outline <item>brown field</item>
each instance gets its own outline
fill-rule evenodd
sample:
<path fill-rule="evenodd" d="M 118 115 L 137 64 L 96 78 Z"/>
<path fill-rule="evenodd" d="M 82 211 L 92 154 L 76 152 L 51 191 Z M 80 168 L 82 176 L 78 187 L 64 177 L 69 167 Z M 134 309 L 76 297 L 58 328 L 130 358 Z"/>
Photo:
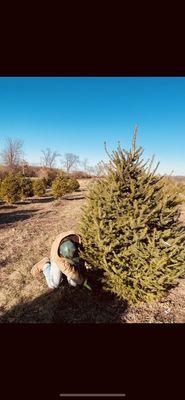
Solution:
<path fill-rule="evenodd" d="M 180 279 L 177 287 L 173 289 L 159 302 L 155 302 L 148 305 L 142 303 L 136 307 L 125 307 L 124 303 L 118 300 L 113 296 L 97 289 L 91 292 L 84 288 L 72 288 L 64 281 L 58 289 L 51 290 L 47 287 L 43 274 L 34 279 L 30 273 L 31 267 L 44 256 L 49 255 L 51 244 L 57 234 L 63 231 L 75 228 L 78 222 L 81 207 L 85 201 L 84 195 L 89 180 L 79 180 L 81 185 L 79 191 L 58 201 L 54 200 L 48 191 L 46 197 L 28 199 L 24 202 L 11 205 L 0 204 L 0 249 L 1 253 L 0 262 L 0 282 L 1 286 L 0 295 L 0 322 L 30 322 L 35 323 L 39 322 L 72 323 L 80 322 L 91 323 L 168 323 L 185 322 L 185 279 Z M 182 208 L 181 218 L 185 221 L 185 204 Z"/>

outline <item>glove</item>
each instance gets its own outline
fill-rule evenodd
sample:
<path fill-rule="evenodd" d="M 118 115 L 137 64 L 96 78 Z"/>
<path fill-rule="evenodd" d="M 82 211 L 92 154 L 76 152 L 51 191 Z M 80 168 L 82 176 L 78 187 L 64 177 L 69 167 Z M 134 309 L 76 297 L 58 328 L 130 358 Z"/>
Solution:
<path fill-rule="evenodd" d="M 92 290 L 92 289 L 88 283 L 87 284 L 87 280 L 86 278 L 83 284 L 83 286 L 90 290 Z"/>

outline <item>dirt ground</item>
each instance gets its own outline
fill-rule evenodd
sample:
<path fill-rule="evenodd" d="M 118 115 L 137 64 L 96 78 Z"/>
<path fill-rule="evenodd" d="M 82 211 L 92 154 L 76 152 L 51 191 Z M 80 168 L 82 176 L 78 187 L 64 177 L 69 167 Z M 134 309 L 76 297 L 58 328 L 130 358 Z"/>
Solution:
<path fill-rule="evenodd" d="M 31 267 L 44 256 L 49 255 L 51 244 L 57 234 L 63 231 L 76 228 L 79 220 L 81 208 L 85 201 L 85 194 L 88 181 L 80 180 L 80 190 L 60 200 L 54 200 L 48 191 L 46 197 L 28 199 L 22 203 L 11 205 L 0 204 L 0 294 L 0 322 L 28 322 L 35 323 L 39 322 L 49 323 L 53 322 L 58 323 L 172 323 L 185 323 L 185 279 L 180 279 L 177 287 L 168 292 L 161 301 L 148 304 L 141 303 L 138 307 L 128 307 L 113 296 L 100 290 L 89 291 L 84 288 L 72 288 L 64 280 L 58 289 L 51 290 L 47 287 L 43 274 L 34 280 L 30 273 Z M 181 218 L 185 223 L 185 204 L 182 210 Z"/>

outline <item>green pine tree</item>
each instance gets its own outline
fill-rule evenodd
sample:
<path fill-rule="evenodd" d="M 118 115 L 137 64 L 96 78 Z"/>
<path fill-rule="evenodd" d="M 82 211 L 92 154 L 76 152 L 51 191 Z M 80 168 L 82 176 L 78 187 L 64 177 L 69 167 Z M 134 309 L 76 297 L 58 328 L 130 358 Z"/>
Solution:
<path fill-rule="evenodd" d="M 38 196 L 42 196 L 44 195 L 46 190 L 45 187 L 44 183 L 42 179 L 37 179 L 33 181 L 33 189 L 34 195 Z"/>
<path fill-rule="evenodd" d="M 184 244 L 185 234 L 185 229 L 179 221 L 179 206 L 181 201 L 176 193 L 172 195 L 164 190 L 165 177 L 156 174 L 157 166 L 152 172 L 153 157 L 148 167 L 148 161 L 144 163 L 141 157 L 143 153 L 143 147 L 136 148 L 136 139 L 137 129 L 135 129 L 132 143 L 132 147 L 130 151 L 123 150 L 119 143 L 117 148 L 110 156 L 110 162 L 107 168 L 107 173 L 104 178 L 98 180 L 89 190 L 86 204 L 83 209 L 80 227 L 80 232 L 83 238 L 83 249 L 80 255 L 90 267 L 102 272 L 102 280 L 105 289 L 110 291 L 129 303 L 134 303 L 139 300 L 148 301 L 160 298 L 164 291 L 177 283 L 177 279 L 185 274 L 185 248 Z"/>
<path fill-rule="evenodd" d="M 55 198 L 59 198 L 68 193 L 70 193 L 78 189 L 80 186 L 78 182 L 74 177 L 70 177 L 69 175 L 64 172 L 63 172 L 53 181 L 52 186 L 52 192 Z"/>
<path fill-rule="evenodd" d="M 0 197 L 7 203 L 13 203 L 21 199 L 21 188 L 20 179 L 19 175 L 17 175 L 13 173 L 9 172 L 11 173 L 8 173 L 1 183 L 0 192 Z"/>
<path fill-rule="evenodd" d="M 28 197 L 32 197 L 34 194 L 33 190 L 33 186 L 32 182 L 30 178 L 21 177 L 20 181 L 21 187 L 21 198 L 24 199 Z"/>
<path fill-rule="evenodd" d="M 75 191 L 79 189 L 80 185 L 78 181 L 75 177 L 70 176 L 68 181 L 68 185 L 71 191 Z"/>

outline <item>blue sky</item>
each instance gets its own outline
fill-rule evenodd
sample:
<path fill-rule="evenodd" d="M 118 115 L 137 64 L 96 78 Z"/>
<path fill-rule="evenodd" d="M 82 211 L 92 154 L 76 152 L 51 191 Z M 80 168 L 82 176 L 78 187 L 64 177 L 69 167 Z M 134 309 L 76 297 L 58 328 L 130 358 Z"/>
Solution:
<path fill-rule="evenodd" d="M 112 77 L 108 78 L 94 77 L 54 77 L 42 78 L 38 77 L 18 78 L 0 77 L 0 152 L 5 144 L 5 139 L 9 137 L 22 139 L 24 143 L 25 158 L 31 163 L 40 163 L 41 150 L 49 147 L 53 150 L 57 150 L 62 155 L 69 152 L 79 155 L 80 159 L 87 158 L 92 166 L 102 159 L 106 160 L 103 142 L 106 140 L 110 150 L 115 148 L 119 140 L 124 148 L 130 147 L 134 125 L 138 124 L 138 136 L 137 143 L 145 148 L 144 154 L 145 158 L 156 155 L 156 162 L 160 161 L 159 173 L 169 173 L 174 169 L 174 174 L 185 175 L 185 77 L 175 77 L 129 77 Z"/>

